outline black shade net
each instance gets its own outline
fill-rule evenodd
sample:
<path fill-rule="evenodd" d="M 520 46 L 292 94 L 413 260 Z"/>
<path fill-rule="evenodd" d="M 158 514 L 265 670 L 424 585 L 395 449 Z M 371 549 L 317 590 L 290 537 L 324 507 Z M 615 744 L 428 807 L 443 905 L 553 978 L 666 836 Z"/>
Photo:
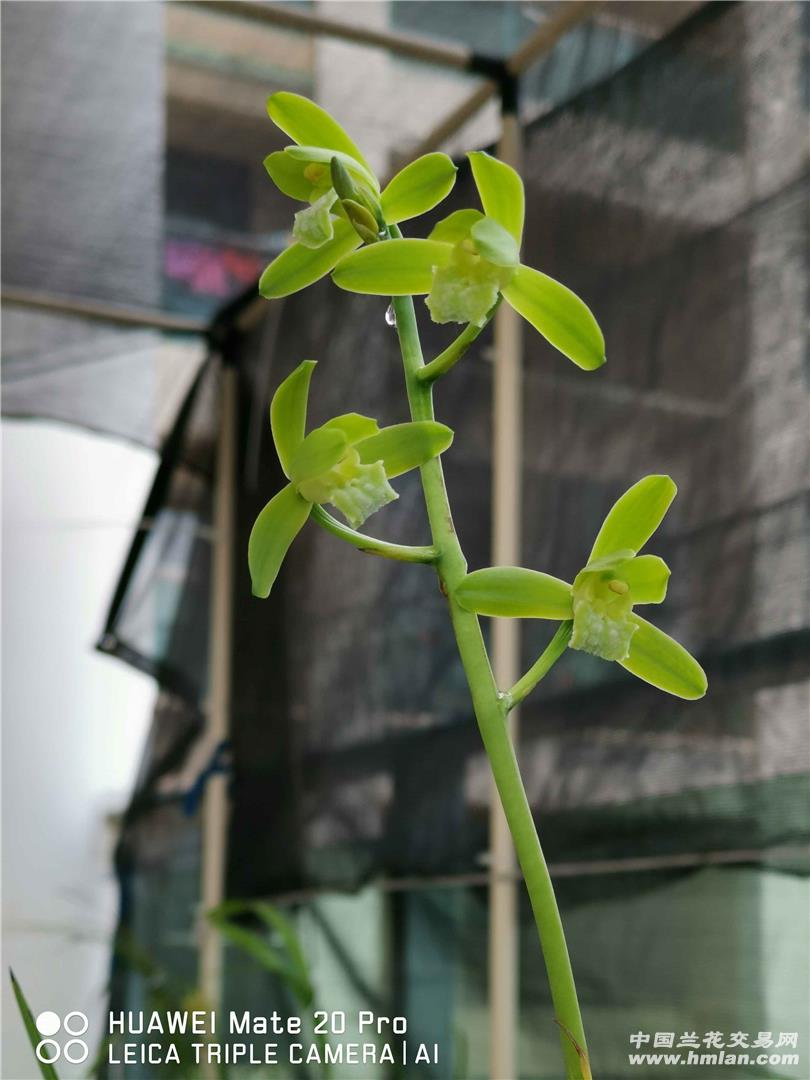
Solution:
<path fill-rule="evenodd" d="M 696 652 L 708 669 L 712 692 L 697 705 L 663 697 L 613 666 L 570 651 L 523 710 L 522 761 L 533 806 L 544 823 L 550 857 L 567 861 L 760 849 L 800 842 L 808 762 L 807 385 L 804 327 L 807 311 L 807 148 L 800 7 L 780 6 L 778 19 L 756 6 L 709 8 L 614 77 L 527 129 L 525 159 L 528 218 L 523 258 L 573 287 L 596 311 L 608 343 L 609 365 L 593 375 L 577 371 L 532 332 L 525 334 L 524 563 L 570 580 L 582 564 L 603 516 L 621 491 L 647 472 L 669 472 L 681 491 L 652 548 L 673 567 L 669 598 L 653 619 Z M 271 389 L 303 358 L 316 357 L 310 424 L 352 408 L 389 423 L 406 419 L 395 335 L 380 299 L 353 297 L 324 282 L 270 309 L 262 327 L 228 347 L 242 379 L 233 714 L 234 777 L 229 889 L 238 896 L 271 894 L 314 884 L 353 887 L 375 876 L 473 872 L 487 848 L 487 774 L 442 598 L 427 570 L 361 556 L 310 524 L 297 540 L 269 603 L 251 599 L 244 555 L 253 518 L 281 481 L 265 419 Z M 163 525 L 146 537 L 107 631 L 155 670 L 184 670 L 188 698 L 199 703 L 205 683 L 201 628 L 207 609 L 207 546 L 184 510 L 203 493 L 178 469 L 157 512 L 171 522 L 171 544 Z M 473 569 L 488 561 L 491 349 L 487 339 L 437 389 L 437 412 L 457 433 L 444 465 L 458 530 Z M 370 523 L 377 532 L 410 544 L 428 540 L 418 478 L 398 481 L 399 500 Z M 551 633 L 548 623 L 526 622 L 523 660 L 529 665 Z M 465 167 L 442 213 L 476 202 L 470 175 Z M 447 341 L 416 300 L 428 356 Z M 155 650 L 147 623 L 169 614 Z M 214 408 L 201 400 L 194 407 L 214 429 Z M 170 577 L 174 608 L 157 601 Z"/>

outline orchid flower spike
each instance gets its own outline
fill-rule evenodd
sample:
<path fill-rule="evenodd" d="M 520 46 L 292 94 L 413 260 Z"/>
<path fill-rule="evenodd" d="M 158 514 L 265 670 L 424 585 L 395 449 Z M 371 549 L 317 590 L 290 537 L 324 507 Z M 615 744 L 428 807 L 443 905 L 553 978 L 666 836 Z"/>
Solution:
<path fill-rule="evenodd" d="M 305 435 L 309 387 L 315 361 L 304 361 L 281 383 L 272 400 L 270 412 L 272 434 L 279 460 L 289 483 L 269 501 L 257 517 L 249 539 L 248 558 L 254 595 L 268 597 L 288 548 L 309 517 L 314 504 L 328 503 L 336 507 L 355 529 L 372 514 L 398 497 L 388 480 L 418 467 L 447 449 L 454 435 L 449 427 L 434 421 L 407 422 L 380 429 L 376 420 L 356 413 L 341 414 Z"/>
<path fill-rule="evenodd" d="M 618 663 L 638 677 L 671 694 L 688 699 L 698 699 L 706 693 L 707 679 L 701 666 L 680 644 L 635 613 L 634 606 L 660 603 L 665 599 L 670 572 L 665 562 L 657 555 L 639 553 L 662 521 L 678 489 L 671 478 L 662 474 L 644 477 L 623 494 L 608 513 L 595 541 L 587 563 L 571 584 L 538 571 L 514 567 L 487 568 L 468 574 L 456 590 L 456 599 L 464 608 L 482 615 L 535 618 L 574 621 L 569 646 Z"/>

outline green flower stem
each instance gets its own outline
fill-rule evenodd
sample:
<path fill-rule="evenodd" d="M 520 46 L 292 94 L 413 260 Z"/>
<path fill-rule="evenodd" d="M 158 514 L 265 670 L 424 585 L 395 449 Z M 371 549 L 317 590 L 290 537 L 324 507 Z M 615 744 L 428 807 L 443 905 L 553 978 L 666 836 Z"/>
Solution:
<path fill-rule="evenodd" d="M 571 966 L 554 891 L 523 785 L 506 722 L 507 702 L 497 689 L 477 616 L 462 609 L 453 599 L 453 592 L 466 573 L 466 562 L 454 528 L 441 463 L 437 456 L 420 468 L 430 527 L 438 555 L 435 565 L 443 591 L 448 598 L 451 618 L 477 721 L 524 877 L 540 939 L 556 1016 L 564 1029 L 561 1038 L 568 1080 L 582 1080 L 587 1075 L 572 1038 L 584 1052 L 586 1044 Z M 424 368 L 412 297 L 393 297 L 393 302 L 412 419 L 429 420 L 434 418 L 431 386 L 418 376 Z M 402 236 L 398 229 L 391 227 L 392 237 Z"/>
<path fill-rule="evenodd" d="M 433 360 L 420 368 L 416 377 L 422 382 L 431 383 L 447 373 L 463 356 L 491 321 L 501 302 L 502 298 L 500 295 L 488 314 L 485 323 L 480 327 L 470 323 L 445 350 Z"/>
<path fill-rule="evenodd" d="M 357 548 L 362 552 L 405 562 L 428 564 L 437 563 L 438 551 L 435 546 L 412 546 L 395 544 L 370 537 L 342 524 L 318 504 L 313 504 L 311 516 L 322 528 Z"/>
<path fill-rule="evenodd" d="M 507 711 L 517 706 L 534 688 L 547 673 L 564 652 L 572 635 L 573 621 L 567 620 L 561 624 L 546 648 L 537 660 L 506 695 Z"/>

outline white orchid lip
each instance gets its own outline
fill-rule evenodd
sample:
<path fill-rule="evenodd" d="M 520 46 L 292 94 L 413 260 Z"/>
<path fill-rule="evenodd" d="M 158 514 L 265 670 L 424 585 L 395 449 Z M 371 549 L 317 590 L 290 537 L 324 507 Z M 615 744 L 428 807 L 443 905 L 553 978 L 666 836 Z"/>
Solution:
<path fill-rule="evenodd" d="M 362 464 L 358 451 L 352 446 L 348 446 L 338 461 L 328 469 L 296 484 L 297 490 L 302 497 L 313 503 L 329 503 L 337 508 L 353 528 L 357 528 L 376 511 L 399 497 L 388 481 L 383 461 Z"/>
<path fill-rule="evenodd" d="M 337 198 L 337 194 L 333 189 L 329 189 L 326 193 L 317 199 L 308 207 L 296 213 L 294 217 L 293 238 L 309 249 L 316 250 L 334 238 L 334 222 L 332 217 L 331 210 Z"/>
<path fill-rule="evenodd" d="M 628 658 L 632 636 L 638 628 L 632 617 L 633 596 L 629 585 L 616 575 L 616 569 L 612 567 L 604 570 L 584 570 L 577 575 L 572 590 L 573 614 L 573 629 L 570 645 L 573 649 L 586 652 L 606 660 L 622 661 Z"/>

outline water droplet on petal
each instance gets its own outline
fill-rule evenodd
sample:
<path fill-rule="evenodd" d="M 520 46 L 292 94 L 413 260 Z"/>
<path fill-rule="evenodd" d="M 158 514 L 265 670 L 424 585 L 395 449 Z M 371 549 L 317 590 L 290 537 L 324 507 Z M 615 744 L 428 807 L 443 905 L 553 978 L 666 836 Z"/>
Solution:
<path fill-rule="evenodd" d="M 394 309 L 393 304 L 389 304 L 388 308 L 386 309 L 385 316 L 385 321 L 389 326 L 396 327 L 397 324 L 396 319 L 396 315 Z"/>

